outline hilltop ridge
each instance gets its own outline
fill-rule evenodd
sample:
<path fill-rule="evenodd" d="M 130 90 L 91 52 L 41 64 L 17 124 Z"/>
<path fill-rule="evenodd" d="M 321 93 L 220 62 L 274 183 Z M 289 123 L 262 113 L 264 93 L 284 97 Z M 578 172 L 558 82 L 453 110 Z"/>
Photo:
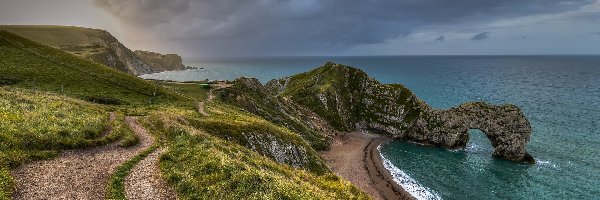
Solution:
<path fill-rule="evenodd" d="M 53 47 L 72 54 L 116 69 L 134 75 L 139 75 L 159 72 L 167 70 L 181 70 L 185 68 L 181 62 L 181 58 L 174 54 L 155 56 L 150 59 L 144 54 L 136 53 L 132 51 L 115 38 L 112 34 L 104 30 L 70 26 L 29 25 L 2 25 L 0 29 L 8 31 L 39 43 Z"/>

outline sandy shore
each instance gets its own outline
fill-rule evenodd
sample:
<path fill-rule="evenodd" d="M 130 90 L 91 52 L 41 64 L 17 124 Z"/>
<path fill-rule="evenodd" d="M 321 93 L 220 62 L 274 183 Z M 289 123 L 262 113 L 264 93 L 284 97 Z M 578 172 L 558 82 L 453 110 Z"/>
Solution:
<path fill-rule="evenodd" d="M 327 164 L 336 174 L 351 182 L 369 195 L 374 199 L 415 199 L 394 181 L 390 173 L 383 165 L 382 159 L 377 148 L 380 145 L 391 140 L 382 136 L 366 134 L 361 132 L 352 132 L 344 135 L 335 137 L 330 150 L 321 153 Z"/>

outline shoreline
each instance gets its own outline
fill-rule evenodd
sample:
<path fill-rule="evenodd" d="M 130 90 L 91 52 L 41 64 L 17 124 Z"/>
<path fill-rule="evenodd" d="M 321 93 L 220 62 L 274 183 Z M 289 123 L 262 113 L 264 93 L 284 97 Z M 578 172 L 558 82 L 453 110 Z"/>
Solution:
<path fill-rule="evenodd" d="M 359 132 L 352 132 L 334 137 L 330 150 L 321 152 L 321 155 L 333 172 L 355 185 L 374 199 L 416 199 L 405 190 L 402 186 L 395 182 L 391 173 L 384 166 L 378 147 L 392 140 L 384 136 Z"/>

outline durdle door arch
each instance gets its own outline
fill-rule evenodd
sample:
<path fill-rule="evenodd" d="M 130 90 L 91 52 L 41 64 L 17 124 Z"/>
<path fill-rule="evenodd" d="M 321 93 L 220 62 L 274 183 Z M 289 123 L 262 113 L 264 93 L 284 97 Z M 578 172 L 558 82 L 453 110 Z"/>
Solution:
<path fill-rule="evenodd" d="M 457 107 L 446 110 L 432 110 L 428 117 L 420 119 L 425 124 L 436 124 L 433 129 L 429 126 L 412 126 L 413 135 L 419 133 L 424 135 L 428 138 L 436 138 L 436 139 L 423 142 L 450 148 L 458 148 L 465 147 L 469 139 L 468 132 L 469 129 L 476 129 L 480 130 L 486 135 L 494 149 L 493 156 L 499 158 L 515 161 L 534 163 L 534 158 L 526 151 L 525 146 L 530 138 L 531 132 L 531 127 L 527 119 L 518 107 L 510 104 L 497 106 L 480 102 L 464 103 Z"/>

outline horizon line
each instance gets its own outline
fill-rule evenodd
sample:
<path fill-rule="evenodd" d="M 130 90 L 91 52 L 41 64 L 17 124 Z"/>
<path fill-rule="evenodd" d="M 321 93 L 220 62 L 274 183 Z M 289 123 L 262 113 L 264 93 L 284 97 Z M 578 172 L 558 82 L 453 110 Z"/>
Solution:
<path fill-rule="evenodd" d="M 190 57 L 186 57 L 182 56 L 183 59 L 204 59 L 227 58 L 291 58 L 298 57 L 296 58 L 307 57 L 316 57 L 314 58 L 323 57 L 438 57 L 461 57 L 496 56 L 600 56 L 600 53 L 591 53 L 587 54 L 403 54 L 395 55 L 391 54 L 387 55 L 276 55 L 254 56 L 206 56 Z"/>

